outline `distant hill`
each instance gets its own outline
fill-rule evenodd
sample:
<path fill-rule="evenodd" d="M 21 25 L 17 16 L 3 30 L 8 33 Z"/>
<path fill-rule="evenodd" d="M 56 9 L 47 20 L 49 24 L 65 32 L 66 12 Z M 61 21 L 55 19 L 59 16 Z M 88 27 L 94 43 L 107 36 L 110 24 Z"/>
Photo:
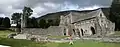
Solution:
<path fill-rule="evenodd" d="M 68 10 L 66 11 L 62 11 L 53 13 L 49 13 L 40 17 L 37 18 L 38 21 L 42 19 L 47 20 L 59 21 L 58 23 L 57 21 L 58 25 L 60 22 L 60 17 L 61 15 L 65 15 L 64 16 L 69 14 L 71 12 L 75 12 L 79 13 L 83 12 L 82 13 L 94 11 L 94 10 L 87 10 L 81 11 L 77 10 Z M 109 13 L 110 8 L 101 8 L 106 14 L 108 17 Z M 100 9 L 99 7 L 98 10 L 99 9 Z M 96 10 L 97 10 L 96 8 L 95 11 Z"/>

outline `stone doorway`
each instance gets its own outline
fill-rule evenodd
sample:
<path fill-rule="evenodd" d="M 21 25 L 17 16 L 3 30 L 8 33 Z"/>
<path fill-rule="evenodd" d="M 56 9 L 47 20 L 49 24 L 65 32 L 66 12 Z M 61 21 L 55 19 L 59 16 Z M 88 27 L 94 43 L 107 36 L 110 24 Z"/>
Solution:
<path fill-rule="evenodd" d="M 66 36 L 66 29 L 64 29 L 64 36 Z"/>
<path fill-rule="evenodd" d="M 91 30 L 93 35 L 96 34 L 94 27 L 91 27 Z"/>
<path fill-rule="evenodd" d="M 83 29 L 81 29 L 81 33 L 83 37 L 84 36 Z"/>
<path fill-rule="evenodd" d="M 75 30 L 74 28 L 73 31 L 74 35 L 76 35 Z"/>
<path fill-rule="evenodd" d="M 79 29 L 77 29 L 77 33 L 80 38 L 80 33 Z"/>

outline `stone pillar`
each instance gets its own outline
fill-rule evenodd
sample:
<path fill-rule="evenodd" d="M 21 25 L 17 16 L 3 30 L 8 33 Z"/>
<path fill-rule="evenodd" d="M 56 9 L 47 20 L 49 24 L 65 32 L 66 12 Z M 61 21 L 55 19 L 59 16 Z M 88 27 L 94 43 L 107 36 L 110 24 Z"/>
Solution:
<path fill-rule="evenodd" d="M 21 15 L 21 31 L 22 33 L 25 26 L 25 16 L 23 15 Z"/>

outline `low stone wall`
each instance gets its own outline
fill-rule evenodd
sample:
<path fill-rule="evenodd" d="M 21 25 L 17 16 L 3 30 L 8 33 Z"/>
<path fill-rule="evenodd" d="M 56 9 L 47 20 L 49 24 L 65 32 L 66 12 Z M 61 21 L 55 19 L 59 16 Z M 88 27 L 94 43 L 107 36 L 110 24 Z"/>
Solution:
<path fill-rule="evenodd" d="M 45 35 L 58 36 L 63 36 L 63 34 L 62 29 L 58 26 L 52 26 L 47 29 L 35 28 L 26 28 L 22 29 L 22 33 L 25 33 L 35 35 L 43 35 L 47 36 Z"/>

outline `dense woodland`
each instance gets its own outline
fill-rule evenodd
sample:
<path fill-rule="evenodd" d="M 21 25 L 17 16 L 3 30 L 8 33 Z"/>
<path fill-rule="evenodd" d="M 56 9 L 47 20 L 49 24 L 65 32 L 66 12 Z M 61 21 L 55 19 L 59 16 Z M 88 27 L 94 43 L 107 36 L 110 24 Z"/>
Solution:
<path fill-rule="evenodd" d="M 0 28 L 10 28 L 10 19 L 7 17 L 4 18 L 0 17 Z"/>
<path fill-rule="evenodd" d="M 116 3 L 116 0 L 113 0 L 113 2 L 110 9 L 110 16 L 109 17 L 111 21 L 115 23 L 115 30 L 118 30 L 116 31 L 120 30 L 120 2 L 117 1 Z"/>
<path fill-rule="evenodd" d="M 29 16 L 31 16 L 33 11 L 30 7 L 24 7 L 23 12 L 24 13 L 13 13 L 12 15 L 12 19 L 10 20 L 13 20 L 16 24 L 17 22 L 17 27 L 20 28 L 21 26 L 20 27 L 21 23 L 21 16 L 23 15 L 26 21 L 26 28 L 47 28 L 51 26 L 58 26 L 60 21 L 60 19 L 55 17 L 53 18 L 55 19 L 47 19 L 51 17 L 47 17 L 46 19 L 46 15 L 43 19 L 43 17 L 36 18 L 34 17 L 30 18 Z M 26 12 L 28 13 L 25 13 Z M 47 13 L 47 15 L 48 15 L 48 14 Z"/>

